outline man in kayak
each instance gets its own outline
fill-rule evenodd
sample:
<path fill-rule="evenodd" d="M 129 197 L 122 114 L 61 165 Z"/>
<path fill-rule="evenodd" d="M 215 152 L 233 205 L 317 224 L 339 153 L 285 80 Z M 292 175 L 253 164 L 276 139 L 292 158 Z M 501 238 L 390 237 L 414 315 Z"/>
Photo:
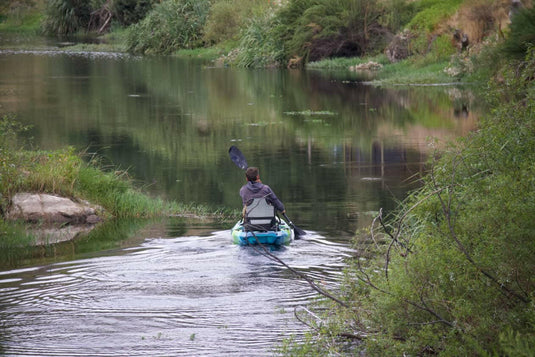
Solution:
<path fill-rule="evenodd" d="M 285 208 L 283 204 L 277 197 L 274 193 L 269 186 L 262 183 L 259 176 L 259 172 L 258 168 L 254 167 L 248 167 L 245 174 L 247 181 L 247 183 L 241 187 L 240 191 L 240 195 L 242 198 L 244 208 L 243 212 L 245 216 L 245 210 L 246 206 L 251 204 L 254 198 L 265 198 L 268 203 L 275 207 L 275 209 L 279 211 L 283 214 L 285 213 Z"/>

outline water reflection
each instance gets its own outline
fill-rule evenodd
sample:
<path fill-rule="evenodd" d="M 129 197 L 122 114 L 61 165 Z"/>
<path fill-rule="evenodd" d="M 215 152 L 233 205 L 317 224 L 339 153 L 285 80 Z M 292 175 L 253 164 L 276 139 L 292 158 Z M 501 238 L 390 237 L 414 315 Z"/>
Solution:
<path fill-rule="evenodd" d="M 330 233 L 345 232 L 349 235 L 360 225 L 359 218 L 367 212 L 394 208 L 396 200 L 402 199 L 413 186 L 407 179 L 422 171 L 422 164 L 429 152 L 427 137 L 434 136 L 444 140 L 464 134 L 475 127 L 481 108 L 469 90 L 451 87 L 383 89 L 341 79 L 336 75 L 319 72 L 275 70 L 247 70 L 209 67 L 202 63 L 171 58 L 96 57 L 77 55 L 0 53 L 0 111 L 15 113 L 20 120 L 35 127 L 33 134 L 40 148 L 55 148 L 71 145 L 88 152 L 103 155 L 106 161 L 126 169 L 152 193 L 181 201 L 200 203 L 216 207 L 240 207 L 240 200 L 237 192 L 243 181 L 243 173 L 228 160 L 227 148 L 234 143 L 245 153 L 251 165 L 259 166 L 264 180 L 273 187 L 286 204 L 293 220 L 306 228 Z"/>

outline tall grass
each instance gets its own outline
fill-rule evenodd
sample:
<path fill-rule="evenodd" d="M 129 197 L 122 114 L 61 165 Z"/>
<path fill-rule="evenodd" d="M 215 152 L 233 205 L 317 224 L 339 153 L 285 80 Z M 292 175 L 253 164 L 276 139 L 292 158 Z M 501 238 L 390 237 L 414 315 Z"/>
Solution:
<path fill-rule="evenodd" d="M 254 17 L 250 20 L 249 24 L 242 34 L 236 57 L 233 63 L 243 67 L 263 67 L 276 66 L 281 60 L 283 48 L 281 43 L 277 41 L 273 33 L 274 19 L 272 15 L 268 13 L 264 13 Z"/>
<path fill-rule="evenodd" d="M 166 0 L 154 6 L 154 7 L 143 20 L 129 28 L 127 40 L 127 47 L 129 52 L 141 54 L 170 54 L 180 49 L 184 49 L 200 47 L 203 43 L 203 31 L 206 21 L 210 4 L 209 0 Z"/>
<path fill-rule="evenodd" d="M 92 10 L 91 2 L 82 0 L 50 0 L 46 2 L 45 17 L 43 23 L 43 29 L 45 33 L 55 35 L 63 35 L 72 34 L 85 29 L 89 23 Z"/>

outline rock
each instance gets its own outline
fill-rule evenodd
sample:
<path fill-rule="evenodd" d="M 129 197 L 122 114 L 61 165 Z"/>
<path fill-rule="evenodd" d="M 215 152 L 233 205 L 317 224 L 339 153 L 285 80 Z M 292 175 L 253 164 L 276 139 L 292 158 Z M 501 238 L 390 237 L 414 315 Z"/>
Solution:
<path fill-rule="evenodd" d="M 303 66 L 303 57 L 294 56 L 294 57 L 290 59 L 287 65 L 288 70 L 289 69 L 292 69 L 299 68 Z"/>
<path fill-rule="evenodd" d="M 80 235 L 89 233 L 94 227 L 94 225 L 79 225 L 73 226 L 69 225 L 62 227 L 58 228 L 50 227 L 36 227 L 29 229 L 30 234 L 35 237 L 34 245 L 40 246 L 41 245 L 45 245 L 54 244 L 62 242 L 69 241 L 74 239 Z"/>
<path fill-rule="evenodd" d="M 512 21 L 513 17 L 522 9 L 523 5 L 521 1 L 519 0 L 511 0 L 511 5 L 510 10 L 508 15 L 510 20 Z"/>
<path fill-rule="evenodd" d="M 371 61 L 367 63 L 364 63 L 349 67 L 350 71 L 375 71 L 379 70 L 383 67 L 381 64 Z"/>
<path fill-rule="evenodd" d="M 410 46 L 410 41 L 413 37 L 410 32 L 404 30 L 404 32 L 397 34 L 386 48 L 384 52 L 387 57 L 392 64 L 399 61 L 405 59 L 411 55 Z"/>
<path fill-rule="evenodd" d="M 58 223 L 63 224 L 78 224 L 93 223 L 98 221 L 97 210 L 103 210 L 97 206 L 93 206 L 87 202 L 75 202 L 70 199 L 47 194 L 18 193 L 13 197 L 11 206 L 7 213 L 6 217 L 10 219 L 20 219 L 29 222 Z"/>

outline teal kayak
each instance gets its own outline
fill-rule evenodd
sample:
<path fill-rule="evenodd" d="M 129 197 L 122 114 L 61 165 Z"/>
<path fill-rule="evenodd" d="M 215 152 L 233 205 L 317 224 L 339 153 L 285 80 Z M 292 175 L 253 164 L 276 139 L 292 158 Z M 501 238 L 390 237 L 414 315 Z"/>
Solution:
<path fill-rule="evenodd" d="M 294 234 L 293 230 L 285 221 L 281 220 L 276 224 L 272 230 L 266 231 L 246 231 L 242 220 L 239 220 L 231 230 L 231 232 L 233 243 L 241 245 L 258 244 L 258 243 L 268 245 L 288 245 L 294 238 Z"/>

